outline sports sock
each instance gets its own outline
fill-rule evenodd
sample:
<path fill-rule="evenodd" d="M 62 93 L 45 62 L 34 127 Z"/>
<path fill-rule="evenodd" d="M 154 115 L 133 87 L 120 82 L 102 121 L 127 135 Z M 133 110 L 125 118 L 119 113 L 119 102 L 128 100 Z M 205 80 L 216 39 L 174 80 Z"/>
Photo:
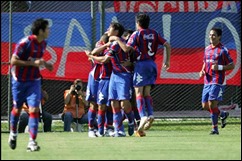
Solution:
<path fill-rule="evenodd" d="M 214 107 L 216 108 L 211 108 L 210 111 L 210 116 L 212 121 L 212 125 L 213 131 L 217 131 L 218 133 L 218 120 L 219 112 L 218 107 Z"/>
<path fill-rule="evenodd" d="M 134 115 L 132 110 L 131 110 L 127 112 L 124 112 L 124 113 L 128 120 L 129 125 L 130 124 L 134 122 Z"/>
<path fill-rule="evenodd" d="M 89 129 L 93 129 L 94 127 L 94 121 L 96 118 L 96 111 L 91 109 L 92 108 L 89 108 L 88 113 L 88 123 Z"/>
<path fill-rule="evenodd" d="M 146 116 L 145 107 L 145 101 L 143 96 L 137 96 L 136 98 L 137 106 L 140 117 L 142 117 Z"/>
<path fill-rule="evenodd" d="M 106 113 L 105 123 L 105 127 L 107 128 L 113 125 L 113 115 L 112 108 L 107 108 Z"/>
<path fill-rule="evenodd" d="M 153 106 L 152 97 L 150 96 L 146 96 L 145 98 L 144 96 L 147 111 L 148 115 L 148 116 L 153 115 Z"/>
<path fill-rule="evenodd" d="M 39 112 L 30 112 L 28 125 L 29 127 L 30 139 L 31 137 L 34 141 L 36 139 L 38 130 L 39 116 Z"/>
<path fill-rule="evenodd" d="M 16 134 L 17 132 L 17 126 L 19 119 L 20 113 L 16 113 L 16 108 L 12 108 L 11 114 L 10 117 L 10 129 L 12 133 Z"/>
<path fill-rule="evenodd" d="M 107 112 L 100 110 L 98 110 L 98 128 L 99 134 L 103 135 L 104 133 L 104 129 L 105 117 L 105 113 Z"/>
<path fill-rule="evenodd" d="M 138 110 L 136 106 L 134 106 L 133 105 L 132 110 L 134 114 L 134 117 L 136 121 L 140 120 L 141 118 L 139 114 Z"/>
<path fill-rule="evenodd" d="M 113 114 L 114 128 L 117 133 L 118 131 L 122 130 L 123 126 L 122 128 L 123 125 L 122 120 L 122 116 L 121 109 L 119 108 L 113 108 Z"/>

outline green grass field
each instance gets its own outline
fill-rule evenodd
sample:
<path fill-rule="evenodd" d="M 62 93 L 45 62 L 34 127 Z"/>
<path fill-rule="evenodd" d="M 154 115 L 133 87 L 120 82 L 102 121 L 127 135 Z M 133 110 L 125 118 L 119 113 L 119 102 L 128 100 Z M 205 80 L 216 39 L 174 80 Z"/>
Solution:
<path fill-rule="evenodd" d="M 186 120 L 167 121 L 156 120 L 151 129 L 146 132 L 147 136 L 141 138 L 133 136 L 129 136 L 120 138 L 107 137 L 97 138 L 88 138 L 86 126 L 85 132 L 74 132 L 70 133 L 66 132 L 60 132 L 63 127 L 61 122 L 53 124 L 53 131 L 59 131 L 57 132 L 45 133 L 39 132 L 38 135 L 37 140 L 42 149 L 38 152 L 28 153 L 26 149 L 29 137 L 27 133 L 19 134 L 18 137 L 17 147 L 14 151 L 10 149 L 7 142 L 8 138 L 8 133 L 1 133 L 1 159 L 4 160 L 61 160 L 94 160 L 134 160 L 132 159 L 141 160 L 241 160 L 241 123 L 240 119 L 228 119 L 229 124 L 223 129 L 219 128 L 220 132 L 220 135 L 213 136 L 209 135 L 211 128 L 209 119 L 199 120 L 192 121 Z M 2 124 L 2 128 L 7 126 Z"/>

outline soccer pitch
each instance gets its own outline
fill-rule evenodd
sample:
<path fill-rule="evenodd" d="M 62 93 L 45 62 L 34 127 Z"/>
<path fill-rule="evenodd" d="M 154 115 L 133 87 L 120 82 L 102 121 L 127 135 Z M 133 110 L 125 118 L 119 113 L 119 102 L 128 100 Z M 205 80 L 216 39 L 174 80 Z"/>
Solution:
<path fill-rule="evenodd" d="M 1 133 L 1 159 L 4 160 L 8 159 L 13 160 L 17 159 L 20 160 L 82 160 L 134 160 L 132 159 L 141 160 L 241 160 L 241 123 L 229 124 L 223 129 L 219 128 L 220 134 L 215 136 L 209 134 L 211 127 L 207 124 L 209 121 L 199 125 L 179 123 L 163 123 L 156 121 L 150 130 L 146 132 L 147 136 L 141 138 L 133 136 L 129 136 L 118 138 L 109 137 L 93 138 L 88 138 L 87 132 L 74 132 L 70 133 L 66 132 L 57 132 L 45 133 L 39 132 L 37 139 L 38 143 L 41 147 L 41 151 L 29 153 L 26 150 L 28 139 L 28 133 L 18 134 L 17 148 L 13 150 L 10 149 L 7 142 L 8 138 L 8 133 Z"/>

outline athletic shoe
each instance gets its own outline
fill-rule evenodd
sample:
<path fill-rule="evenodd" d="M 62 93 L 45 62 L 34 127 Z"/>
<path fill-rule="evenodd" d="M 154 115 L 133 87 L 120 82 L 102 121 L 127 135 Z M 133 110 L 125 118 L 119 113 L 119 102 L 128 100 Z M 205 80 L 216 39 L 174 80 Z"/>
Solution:
<path fill-rule="evenodd" d="M 128 132 L 129 136 L 132 136 L 134 133 L 134 122 L 130 123 L 128 125 Z"/>
<path fill-rule="evenodd" d="M 17 142 L 17 134 L 10 133 L 8 143 L 11 149 L 14 150 L 16 148 Z"/>
<path fill-rule="evenodd" d="M 114 137 L 126 137 L 126 136 L 125 132 L 121 131 L 118 131 L 117 133 L 116 131 Z"/>
<path fill-rule="evenodd" d="M 93 137 L 91 138 L 96 137 L 97 137 L 96 132 L 95 134 L 94 130 L 89 130 L 88 135 L 88 137 Z"/>
<path fill-rule="evenodd" d="M 139 126 L 137 130 L 138 131 L 143 131 L 144 129 L 144 127 L 147 122 L 147 116 L 145 116 L 141 118 Z"/>
<path fill-rule="evenodd" d="M 136 137 L 142 137 L 146 136 L 146 133 L 142 130 L 140 131 L 136 131 L 135 134 Z"/>
<path fill-rule="evenodd" d="M 154 120 L 154 116 L 152 115 L 148 117 L 147 121 L 144 126 L 144 130 L 148 130 L 151 126 Z"/>
<path fill-rule="evenodd" d="M 219 135 L 219 132 L 217 131 L 212 131 L 211 130 L 210 135 Z"/>
<path fill-rule="evenodd" d="M 226 120 L 229 115 L 229 112 L 225 111 L 225 116 L 223 117 L 221 117 L 221 128 L 224 128 L 226 125 Z"/>
<path fill-rule="evenodd" d="M 105 131 L 104 134 L 105 137 L 113 137 L 114 136 L 114 132 L 113 127 L 108 127 L 108 128 L 103 131 Z"/>
<path fill-rule="evenodd" d="M 27 148 L 27 152 L 32 152 L 41 150 L 40 149 L 40 145 L 39 147 L 36 141 L 29 141 Z"/>
<path fill-rule="evenodd" d="M 104 135 L 105 134 L 101 134 L 98 132 L 96 132 L 96 137 L 103 137 Z"/>

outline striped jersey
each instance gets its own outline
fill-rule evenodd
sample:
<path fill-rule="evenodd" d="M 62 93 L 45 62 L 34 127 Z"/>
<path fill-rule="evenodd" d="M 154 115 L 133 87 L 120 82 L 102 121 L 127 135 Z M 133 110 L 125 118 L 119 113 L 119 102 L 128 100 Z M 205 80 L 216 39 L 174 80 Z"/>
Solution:
<path fill-rule="evenodd" d="M 92 59 L 92 62 L 91 73 L 93 76 L 95 80 L 99 80 L 100 74 L 100 72 L 102 64 L 97 61 L 96 61 Z M 101 40 L 100 42 L 99 40 L 95 45 L 95 47 L 100 47 L 102 44 Z"/>
<path fill-rule="evenodd" d="M 225 76 L 225 72 L 224 70 L 220 71 L 217 70 L 217 71 L 211 69 L 211 66 L 214 64 L 223 65 L 227 65 L 234 62 L 230 56 L 228 49 L 225 47 L 220 43 L 218 45 L 213 48 L 212 47 L 211 45 L 207 46 L 205 49 L 204 56 L 205 70 L 206 76 L 205 74 L 204 80 L 204 84 L 226 84 Z"/>
<path fill-rule="evenodd" d="M 21 39 L 16 45 L 13 55 L 17 56 L 20 60 L 27 61 L 39 59 L 43 57 L 44 52 L 46 48 L 47 43 L 44 39 L 43 41 L 39 43 L 37 40 L 37 38 L 35 35 L 31 35 Z M 40 72 L 39 67 L 29 66 L 21 66 L 11 65 L 11 73 L 14 79 L 18 81 L 31 81 L 36 79 L 40 79 Z"/>
<path fill-rule="evenodd" d="M 106 63 L 102 63 L 101 67 L 100 68 L 100 74 L 99 78 L 102 79 L 110 79 L 110 78 L 112 71 L 112 66 L 111 61 L 110 61 Z M 99 41 L 96 46 L 97 47 L 98 47 L 102 46 L 106 43 Z M 104 53 L 108 50 L 106 49 L 98 55 L 102 56 L 106 55 Z"/>
<path fill-rule="evenodd" d="M 108 63 L 103 63 L 101 68 L 100 71 L 100 79 L 110 79 L 112 71 L 113 70 L 111 61 L 106 62 Z M 105 49 L 103 53 L 103 56 L 106 51 L 107 53 L 107 49 Z"/>
<path fill-rule="evenodd" d="M 150 60 L 155 60 L 155 55 L 157 51 L 159 43 L 160 45 L 164 45 L 166 41 L 166 40 L 159 35 L 155 30 L 151 29 L 141 29 L 139 30 L 134 32 L 130 37 L 127 43 L 128 46 L 132 46 L 133 48 L 137 47 L 140 52 L 140 54 L 137 58 L 137 61 Z"/>
<path fill-rule="evenodd" d="M 122 65 L 122 62 L 129 61 L 129 54 L 124 52 L 119 45 L 117 41 L 115 41 L 111 43 L 109 50 L 106 51 L 105 54 L 106 55 L 110 57 L 112 59 L 110 59 L 112 64 L 113 72 L 116 73 L 130 73 L 131 71 L 130 67 L 126 67 Z M 122 42 L 123 41 L 125 44 L 125 40 L 122 38 L 120 38 Z"/>

